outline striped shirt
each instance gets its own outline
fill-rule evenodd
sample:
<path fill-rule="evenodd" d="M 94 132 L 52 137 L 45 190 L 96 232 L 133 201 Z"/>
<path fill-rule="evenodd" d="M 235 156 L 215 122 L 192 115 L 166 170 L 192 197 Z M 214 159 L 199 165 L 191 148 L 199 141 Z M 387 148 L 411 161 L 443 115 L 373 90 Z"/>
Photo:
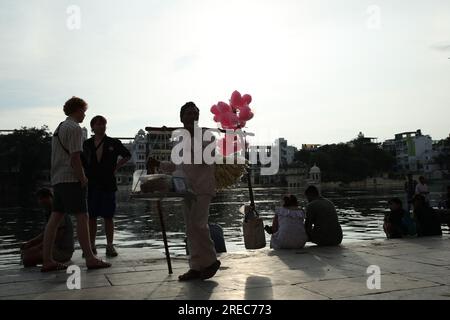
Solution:
<path fill-rule="evenodd" d="M 83 136 L 81 127 L 76 120 L 68 116 L 64 123 L 63 121 L 55 133 L 59 136 L 53 136 L 52 141 L 51 175 L 51 183 L 53 186 L 57 184 L 79 182 L 78 178 L 76 177 L 75 172 L 71 165 L 71 161 L 70 154 L 82 151 Z M 68 154 L 64 149 L 65 148 L 70 153 Z"/>

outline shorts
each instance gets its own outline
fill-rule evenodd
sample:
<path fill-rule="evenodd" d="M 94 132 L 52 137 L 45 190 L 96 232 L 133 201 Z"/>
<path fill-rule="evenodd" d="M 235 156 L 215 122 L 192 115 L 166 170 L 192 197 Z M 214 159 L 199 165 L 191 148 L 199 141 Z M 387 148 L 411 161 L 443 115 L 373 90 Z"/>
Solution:
<path fill-rule="evenodd" d="M 114 191 L 105 191 L 95 188 L 90 187 L 88 190 L 88 209 L 89 217 L 92 218 L 102 217 L 105 218 L 113 218 L 116 210 L 116 196 Z"/>
<path fill-rule="evenodd" d="M 86 187 L 82 188 L 81 183 L 63 183 L 57 184 L 53 186 L 54 192 L 53 211 L 63 213 L 77 214 L 81 213 L 83 214 L 87 213 Z"/>

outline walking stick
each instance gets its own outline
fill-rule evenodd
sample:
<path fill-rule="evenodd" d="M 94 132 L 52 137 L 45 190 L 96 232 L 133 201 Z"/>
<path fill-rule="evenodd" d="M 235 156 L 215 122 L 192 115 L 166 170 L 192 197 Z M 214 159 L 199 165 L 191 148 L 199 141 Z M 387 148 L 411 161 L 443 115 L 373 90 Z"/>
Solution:
<path fill-rule="evenodd" d="M 259 216 L 256 210 L 255 202 L 254 201 L 254 197 L 251 180 L 251 170 L 250 166 L 246 169 L 247 173 L 248 186 L 250 201 L 250 206 L 257 217 L 258 216 Z M 244 135 L 244 143 L 245 149 L 247 144 L 246 142 L 246 138 Z M 248 160 L 247 157 L 247 152 L 245 152 L 245 159 Z"/>
<path fill-rule="evenodd" d="M 173 274 L 172 269 L 171 261 L 168 244 L 165 226 L 163 217 L 162 212 L 161 205 L 161 201 L 159 198 L 157 201 L 157 209 L 160 220 L 161 227 L 162 231 L 163 239 L 165 250 L 167 264 L 168 266 L 169 274 Z"/>

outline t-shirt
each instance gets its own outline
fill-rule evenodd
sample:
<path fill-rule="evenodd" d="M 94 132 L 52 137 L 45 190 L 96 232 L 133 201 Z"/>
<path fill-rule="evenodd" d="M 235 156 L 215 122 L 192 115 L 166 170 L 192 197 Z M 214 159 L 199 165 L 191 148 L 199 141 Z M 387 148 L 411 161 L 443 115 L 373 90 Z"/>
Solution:
<path fill-rule="evenodd" d="M 182 171 L 186 178 L 189 186 L 195 195 L 207 195 L 216 196 L 215 166 L 212 164 L 201 163 L 197 164 L 191 163 L 195 161 L 194 157 L 195 151 L 199 152 L 203 151 L 212 142 L 206 141 L 199 141 L 195 144 L 192 137 L 192 142 L 190 145 L 182 140 L 182 139 L 175 144 L 174 148 L 179 148 L 183 146 L 182 150 L 190 150 L 190 154 L 186 157 L 190 159 L 191 164 L 182 163 L 175 167 L 172 163 L 162 162 L 160 167 L 162 171 L 168 172 L 177 169 Z M 201 146 L 201 149 L 195 150 L 193 146 Z M 182 151 L 179 156 L 183 156 Z"/>
<path fill-rule="evenodd" d="M 51 183 L 53 186 L 60 183 L 68 183 L 79 182 L 78 178 L 76 177 L 75 172 L 71 165 L 71 160 L 70 155 L 73 153 L 82 151 L 82 130 L 77 121 L 71 117 L 67 117 L 65 121 L 61 123 L 59 127 L 55 131 L 52 141 L 51 173 Z"/>
<path fill-rule="evenodd" d="M 129 150 L 124 146 L 120 140 L 105 136 L 99 147 L 103 148 L 102 155 L 99 162 L 97 158 L 97 150 L 94 138 L 87 139 L 83 145 L 83 164 L 88 181 L 89 182 L 88 187 L 112 192 L 117 191 L 117 185 L 114 171 L 117 165 L 118 157 L 127 158 L 131 157 Z"/>
<path fill-rule="evenodd" d="M 307 227 L 312 224 L 312 231 L 310 235 L 311 241 L 320 245 L 336 245 L 341 243 L 343 235 L 341 227 L 339 223 L 337 213 L 334 204 L 330 201 L 320 196 L 319 198 L 309 203 L 306 208 L 306 220 L 305 224 Z"/>
<path fill-rule="evenodd" d="M 427 185 L 426 184 L 419 183 L 416 187 L 416 194 L 423 195 L 428 202 L 429 199 L 429 193 L 428 195 L 429 190 Z"/>
<path fill-rule="evenodd" d="M 298 249 L 303 248 L 307 241 L 307 237 L 305 229 L 304 222 L 305 214 L 303 210 L 297 209 L 289 209 L 284 207 L 282 208 L 277 208 L 276 213 L 278 220 L 278 231 L 272 235 L 271 240 L 271 247 L 275 249 Z"/>

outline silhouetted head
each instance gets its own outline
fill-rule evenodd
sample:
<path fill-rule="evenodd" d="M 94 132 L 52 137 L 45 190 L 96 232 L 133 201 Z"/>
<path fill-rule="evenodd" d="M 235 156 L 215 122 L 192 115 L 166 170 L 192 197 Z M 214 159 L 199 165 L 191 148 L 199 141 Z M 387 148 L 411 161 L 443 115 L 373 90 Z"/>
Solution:
<path fill-rule="evenodd" d="M 320 197 L 320 194 L 318 189 L 317 188 L 317 187 L 310 185 L 312 186 L 307 187 L 307 188 L 305 191 L 305 195 L 308 200 L 308 202 L 310 202 Z"/>
<path fill-rule="evenodd" d="M 412 180 L 413 178 L 413 177 L 412 173 L 408 173 L 407 178 L 409 179 L 407 180 Z"/>
<path fill-rule="evenodd" d="M 419 178 L 419 182 L 422 184 L 425 184 L 426 182 L 426 180 L 424 176 L 420 176 Z"/>
<path fill-rule="evenodd" d="M 64 105 L 63 109 L 65 114 L 73 118 L 79 122 L 77 123 L 82 123 L 85 117 L 85 113 L 87 109 L 88 106 L 86 102 L 82 99 L 74 96 L 74 97 L 70 98 Z"/>
<path fill-rule="evenodd" d="M 194 126 L 194 122 L 199 120 L 199 110 L 196 105 L 192 102 L 188 102 L 181 107 L 180 114 L 180 119 L 183 124 L 185 128 L 193 128 Z"/>
<path fill-rule="evenodd" d="M 296 207 L 298 206 L 298 202 L 297 198 L 293 195 L 283 196 L 283 207 L 287 208 L 290 207 Z"/>
<path fill-rule="evenodd" d="M 396 211 L 402 208 L 402 201 L 398 198 L 393 198 L 388 201 L 389 207 L 391 211 Z"/>
<path fill-rule="evenodd" d="M 93 117 L 90 122 L 91 130 L 95 133 L 93 134 L 99 135 L 101 136 L 105 134 L 106 130 L 106 126 L 107 122 L 106 118 L 100 115 L 96 115 L 98 116 Z"/>

